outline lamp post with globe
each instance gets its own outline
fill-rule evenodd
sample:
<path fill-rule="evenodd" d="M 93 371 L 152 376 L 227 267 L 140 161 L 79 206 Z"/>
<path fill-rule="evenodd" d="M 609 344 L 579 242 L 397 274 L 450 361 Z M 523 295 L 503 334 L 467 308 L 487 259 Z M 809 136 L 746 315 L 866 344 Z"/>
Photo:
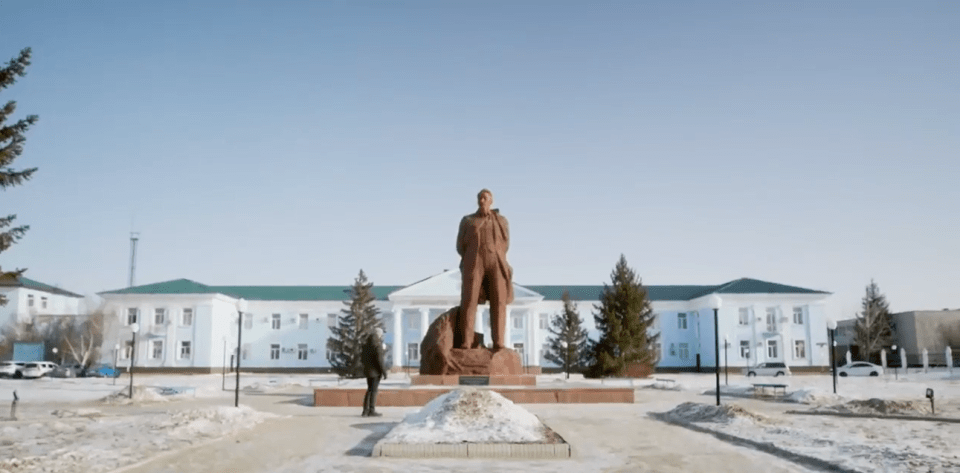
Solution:
<path fill-rule="evenodd" d="M 715 365 L 716 387 L 716 405 L 720 406 L 720 381 L 719 358 L 719 338 L 718 315 L 719 308 L 721 307 L 722 299 L 715 293 L 709 297 L 709 304 L 713 311 L 714 315 L 715 349 Z"/>
<path fill-rule="evenodd" d="M 133 396 L 133 387 L 134 369 L 136 353 L 136 342 L 137 334 L 139 330 L 139 324 L 135 323 L 130 325 L 132 336 L 131 353 L 130 376 L 130 387 L 129 396 L 131 400 Z"/>
<path fill-rule="evenodd" d="M 242 324 L 243 314 L 247 309 L 247 301 L 241 297 L 236 303 L 236 307 L 238 314 L 238 335 L 236 363 L 236 375 L 235 398 L 235 407 L 239 407 L 240 366 L 241 362 L 242 332 Z"/>

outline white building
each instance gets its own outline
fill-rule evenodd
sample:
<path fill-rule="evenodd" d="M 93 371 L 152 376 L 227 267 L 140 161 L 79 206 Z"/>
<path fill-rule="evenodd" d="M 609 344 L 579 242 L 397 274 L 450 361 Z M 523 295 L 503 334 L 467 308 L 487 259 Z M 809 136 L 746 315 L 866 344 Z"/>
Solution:
<path fill-rule="evenodd" d="M 83 296 L 21 276 L 0 281 L 0 294 L 4 295 L 8 301 L 6 305 L 0 307 L 0 325 L 34 322 L 41 322 L 45 319 L 67 316 L 74 317 L 80 314 Z"/>
<path fill-rule="evenodd" d="M 192 372 L 216 372 L 229 365 L 237 345 L 237 300 L 244 297 L 249 303 L 243 319 L 241 357 L 244 371 L 321 371 L 329 369 L 325 344 L 348 296 L 348 286 L 210 286 L 183 279 L 100 293 L 111 315 L 105 338 L 103 359 L 112 361 L 118 347 L 120 364 L 129 364 L 132 339 L 131 323 L 139 324 L 136 360 L 137 369 Z M 708 307 L 708 297 L 715 293 L 723 299 L 718 315 L 721 350 L 725 336 L 729 341 L 729 366 L 744 366 L 770 360 L 785 361 L 793 370 L 818 369 L 829 365 L 824 303 L 830 293 L 745 278 L 714 286 L 645 286 L 657 317 L 654 329 L 661 333 L 659 369 L 696 369 L 698 360 L 705 369 L 715 365 L 713 310 Z M 407 286 L 373 286 L 386 331 L 388 365 L 414 367 L 419 366 L 419 344 L 428 325 L 442 313 L 459 304 L 461 275 L 457 270 L 447 271 Z M 553 367 L 541 357 L 550 318 L 562 310 L 561 293 L 568 290 L 593 338 L 597 338 L 592 313 L 604 286 L 515 286 L 515 301 L 509 306 L 506 338 L 532 372 Z M 490 341 L 489 312 L 483 308 L 476 328 Z"/>

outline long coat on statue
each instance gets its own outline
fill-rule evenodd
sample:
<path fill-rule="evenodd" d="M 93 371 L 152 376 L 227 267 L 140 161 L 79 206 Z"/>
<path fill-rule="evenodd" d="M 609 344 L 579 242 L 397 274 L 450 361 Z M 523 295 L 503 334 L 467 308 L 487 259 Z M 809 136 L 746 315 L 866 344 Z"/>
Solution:
<path fill-rule="evenodd" d="M 477 222 L 484 218 L 477 212 L 463 217 L 460 223 L 457 241 L 457 250 L 461 257 L 460 269 L 462 274 L 472 273 L 479 264 L 481 229 Z M 492 209 L 492 213 L 495 218 L 497 226 L 494 232 L 496 240 L 496 252 L 500 271 L 506 281 L 507 294 L 503 297 L 506 305 L 512 303 L 514 299 L 514 293 L 512 281 L 512 269 L 506 259 L 506 253 L 509 247 L 509 225 L 507 219 L 499 214 L 499 209 Z M 485 304 L 489 299 L 485 286 L 481 285 L 479 296 L 477 304 Z"/>

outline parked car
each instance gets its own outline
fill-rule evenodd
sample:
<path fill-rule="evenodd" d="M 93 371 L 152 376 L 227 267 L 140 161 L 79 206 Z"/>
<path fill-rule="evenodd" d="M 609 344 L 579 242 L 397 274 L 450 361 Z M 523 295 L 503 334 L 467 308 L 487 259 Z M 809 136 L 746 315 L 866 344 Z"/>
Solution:
<path fill-rule="evenodd" d="M 83 376 L 84 369 L 82 365 L 78 364 L 72 364 L 68 365 L 63 365 L 59 366 L 53 370 L 50 374 L 50 376 L 60 378 L 70 378 Z"/>
<path fill-rule="evenodd" d="M 104 377 L 115 378 L 120 375 L 120 371 L 113 367 L 108 365 L 99 364 L 89 366 L 85 373 L 85 377 Z"/>
<path fill-rule="evenodd" d="M 18 361 L 8 361 L 4 362 L 0 362 L 0 377 L 21 378 L 22 376 L 22 370 L 26 363 Z"/>
<path fill-rule="evenodd" d="M 24 367 L 22 371 L 22 378 L 39 378 L 47 375 L 54 371 L 57 367 L 56 363 L 48 362 L 28 362 Z"/>
<path fill-rule="evenodd" d="M 782 362 L 764 362 L 752 367 L 745 368 L 743 371 L 744 375 L 749 376 L 773 376 L 775 377 L 785 375 L 791 375 L 790 369 Z"/>
<path fill-rule="evenodd" d="M 837 374 L 842 377 L 851 376 L 878 376 L 884 372 L 883 367 L 872 363 L 857 361 L 858 362 L 853 362 L 837 368 Z"/>

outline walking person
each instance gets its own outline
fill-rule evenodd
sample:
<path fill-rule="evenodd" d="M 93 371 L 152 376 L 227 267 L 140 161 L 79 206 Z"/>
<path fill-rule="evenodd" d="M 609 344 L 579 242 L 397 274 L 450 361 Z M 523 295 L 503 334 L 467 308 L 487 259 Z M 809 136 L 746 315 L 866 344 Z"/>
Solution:
<path fill-rule="evenodd" d="M 367 390 L 365 395 L 362 416 L 365 417 L 378 417 L 383 415 L 375 411 L 378 387 L 381 379 L 385 380 L 387 377 L 384 360 L 383 341 L 383 336 L 384 332 L 382 328 L 377 327 L 373 333 L 367 336 L 362 347 L 361 359 L 364 375 L 367 381 Z"/>

